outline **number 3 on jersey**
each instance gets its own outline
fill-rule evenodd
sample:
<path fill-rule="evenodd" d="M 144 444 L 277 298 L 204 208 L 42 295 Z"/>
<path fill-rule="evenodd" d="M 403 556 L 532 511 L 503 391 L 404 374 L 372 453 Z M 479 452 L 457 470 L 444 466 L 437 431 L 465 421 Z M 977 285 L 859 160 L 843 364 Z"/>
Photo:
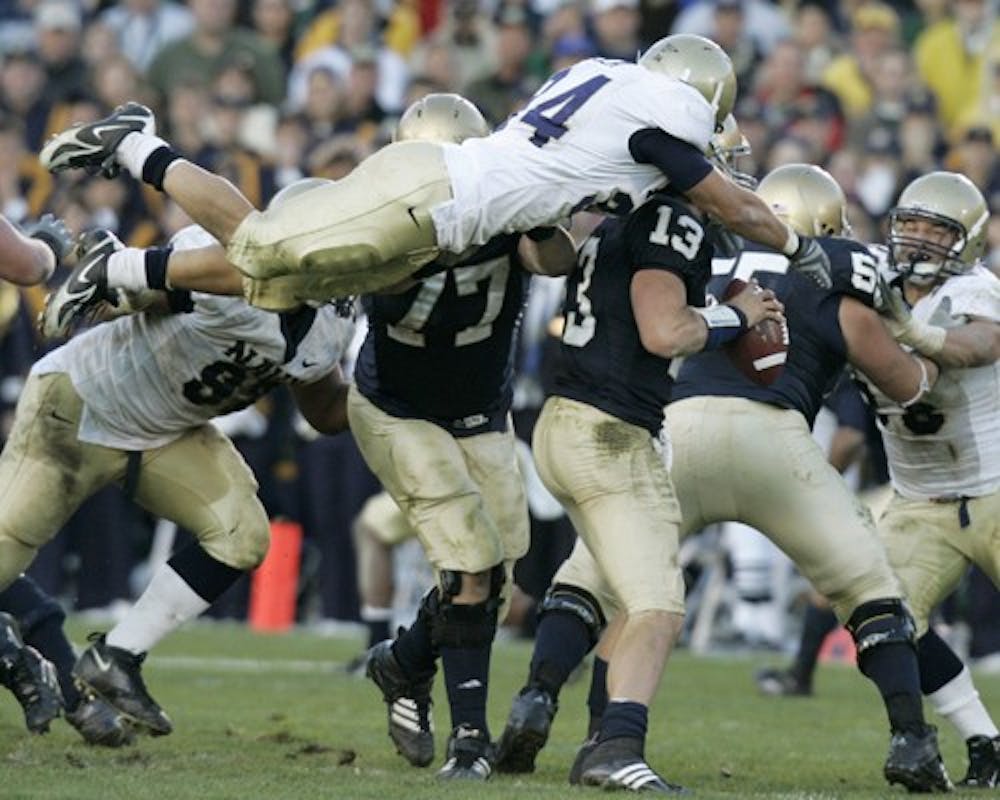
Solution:
<path fill-rule="evenodd" d="M 572 88 L 565 92 L 530 107 L 523 114 L 522 121 L 536 130 L 529 141 L 540 148 L 553 139 L 557 139 L 563 136 L 567 130 L 566 123 L 573 114 L 602 87 L 611 80 L 608 76 L 597 75 Z M 557 81 L 563 76 L 559 75 L 553 82 Z M 549 116 L 542 112 L 554 112 Z"/>

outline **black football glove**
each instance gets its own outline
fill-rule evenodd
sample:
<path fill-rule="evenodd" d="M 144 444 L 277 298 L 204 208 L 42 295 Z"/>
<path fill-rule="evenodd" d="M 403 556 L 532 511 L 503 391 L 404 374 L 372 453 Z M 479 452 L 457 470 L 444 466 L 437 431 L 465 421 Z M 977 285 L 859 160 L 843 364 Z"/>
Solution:
<path fill-rule="evenodd" d="M 71 251 L 73 246 L 73 238 L 64 222 L 52 214 L 44 214 L 35 222 L 25 227 L 25 233 L 30 237 L 40 240 L 50 248 L 55 255 L 57 263 L 61 263 Z"/>
<path fill-rule="evenodd" d="M 832 285 L 830 260 L 827 254 L 812 237 L 800 236 L 798 248 L 790 258 L 790 270 L 800 273 L 811 280 L 820 288 L 829 289 Z"/>

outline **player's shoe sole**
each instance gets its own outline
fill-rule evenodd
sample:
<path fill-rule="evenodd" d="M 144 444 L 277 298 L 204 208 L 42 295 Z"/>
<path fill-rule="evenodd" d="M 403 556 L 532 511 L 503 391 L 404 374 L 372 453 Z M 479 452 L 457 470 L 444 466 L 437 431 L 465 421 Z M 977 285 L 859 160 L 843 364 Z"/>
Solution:
<path fill-rule="evenodd" d="M 111 115 L 95 122 L 74 126 L 52 137 L 40 151 L 39 160 L 43 167 L 53 173 L 71 169 L 86 169 L 94 173 L 101 171 L 108 177 L 113 177 L 120 170 L 114 159 L 114 153 L 121 142 L 129 133 L 137 132 L 155 134 L 155 118 L 151 110 L 138 103 L 130 102 L 118 107 Z"/>
<path fill-rule="evenodd" d="M 503 773 L 529 773 L 535 770 L 536 757 L 548 740 L 552 722 L 557 707 L 547 693 L 537 689 L 527 689 L 514 698 L 506 726 L 498 745 L 496 771 Z"/>

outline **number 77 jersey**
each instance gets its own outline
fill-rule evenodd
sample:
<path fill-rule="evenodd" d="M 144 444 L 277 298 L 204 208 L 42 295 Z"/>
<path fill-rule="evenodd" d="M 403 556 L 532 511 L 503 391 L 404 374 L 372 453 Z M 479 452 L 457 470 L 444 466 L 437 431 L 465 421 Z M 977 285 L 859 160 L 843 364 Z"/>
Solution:
<path fill-rule="evenodd" d="M 629 146 L 633 135 L 643 130 L 660 129 L 704 152 L 714 129 L 714 112 L 696 88 L 633 63 L 596 58 L 585 60 L 553 75 L 521 110 L 490 136 L 445 147 L 445 156 L 455 199 L 434 214 L 439 240 L 447 247 L 452 241 L 482 244 L 499 230 L 522 230 L 559 221 L 577 209 L 594 206 L 622 216 L 639 207 L 653 191 L 668 182 L 657 166 L 637 162 Z"/>

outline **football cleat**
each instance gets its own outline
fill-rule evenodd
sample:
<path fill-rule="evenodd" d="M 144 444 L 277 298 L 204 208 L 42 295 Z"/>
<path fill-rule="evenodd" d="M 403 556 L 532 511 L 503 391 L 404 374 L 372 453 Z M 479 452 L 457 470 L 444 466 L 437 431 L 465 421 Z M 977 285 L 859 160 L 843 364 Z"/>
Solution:
<path fill-rule="evenodd" d="M 968 751 L 969 765 L 966 776 L 957 784 L 961 787 L 972 788 L 1000 788 L 1000 736 L 992 738 L 980 735 L 969 738 L 966 743 Z"/>
<path fill-rule="evenodd" d="M 649 766 L 644 759 L 642 741 L 629 737 L 618 737 L 598 743 L 581 760 L 580 784 L 610 790 L 671 794 L 690 794 L 686 788 L 666 781 Z"/>
<path fill-rule="evenodd" d="M 388 711 L 388 732 L 398 752 L 413 766 L 427 767 L 434 760 L 434 745 L 431 692 L 434 675 L 434 671 L 412 678 L 404 672 L 392 649 L 393 640 L 383 640 L 368 651 L 365 673 L 381 691 Z"/>
<path fill-rule="evenodd" d="M 755 675 L 755 682 L 760 693 L 770 696 L 809 696 L 813 694 L 811 685 L 804 682 L 790 670 L 770 668 L 761 670 Z"/>
<path fill-rule="evenodd" d="M 890 784 L 900 784 L 909 791 L 922 793 L 949 792 L 954 788 L 948 776 L 939 752 L 935 727 L 927 725 L 922 731 L 897 731 L 892 734 L 889 753 L 884 768 L 884 776 Z"/>
<path fill-rule="evenodd" d="M 26 726 L 31 733 L 47 733 L 52 720 L 59 716 L 63 707 L 63 700 L 57 677 L 55 667 L 32 647 L 24 645 L 16 622 L 9 614 L 0 612 L 0 682 L 12 692 L 23 710 Z"/>
<path fill-rule="evenodd" d="M 58 172 L 70 169 L 85 169 L 92 174 L 100 172 L 107 178 L 114 178 L 121 169 L 114 158 L 115 151 L 127 135 L 134 132 L 154 134 L 156 126 L 153 111 L 138 103 L 130 102 L 116 108 L 112 114 L 94 122 L 74 126 L 57 134 L 46 143 L 38 157 L 42 166 L 51 172 Z"/>
<path fill-rule="evenodd" d="M 547 741 L 553 719 L 557 710 L 557 705 L 546 691 L 535 688 L 524 688 L 514 699 L 505 729 L 499 741 L 496 762 L 496 771 L 504 773 L 529 773 L 535 771 L 535 758 Z"/>
<path fill-rule="evenodd" d="M 110 747 L 121 747 L 134 743 L 134 736 L 118 711 L 98 696 L 82 697 L 76 709 L 66 712 L 65 717 L 67 722 L 74 727 L 88 744 Z"/>
<path fill-rule="evenodd" d="M 86 232 L 81 236 L 77 246 L 79 260 L 66 281 L 47 297 L 39 319 L 40 332 L 45 339 L 63 338 L 93 309 L 103 302 L 116 306 L 119 302 L 118 292 L 109 288 L 107 284 L 107 267 L 110 256 L 124 246 L 112 232 L 102 229 Z"/>
<path fill-rule="evenodd" d="M 446 761 L 435 777 L 444 780 L 466 780 L 485 781 L 489 779 L 492 773 L 494 756 L 494 749 L 486 733 L 478 729 L 463 724 L 454 729 L 448 740 Z"/>
<path fill-rule="evenodd" d="M 583 769 L 583 765 L 589 755 L 597 745 L 597 732 L 593 732 L 580 746 L 575 757 L 569 773 L 568 780 L 571 785 L 580 785 Z"/>
<path fill-rule="evenodd" d="M 80 657 L 73 669 L 73 674 L 84 695 L 95 694 L 112 706 L 129 722 L 142 728 L 154 736 L 166 735 L 172 732 L 173 726 L 168 716 L 149 694 L 141 674 L 141 667 L 146 654 L 135 655 L 123 649 L 107 645 L 104 634 L 94 633 L 87 638 L 93 643 Z"/>

